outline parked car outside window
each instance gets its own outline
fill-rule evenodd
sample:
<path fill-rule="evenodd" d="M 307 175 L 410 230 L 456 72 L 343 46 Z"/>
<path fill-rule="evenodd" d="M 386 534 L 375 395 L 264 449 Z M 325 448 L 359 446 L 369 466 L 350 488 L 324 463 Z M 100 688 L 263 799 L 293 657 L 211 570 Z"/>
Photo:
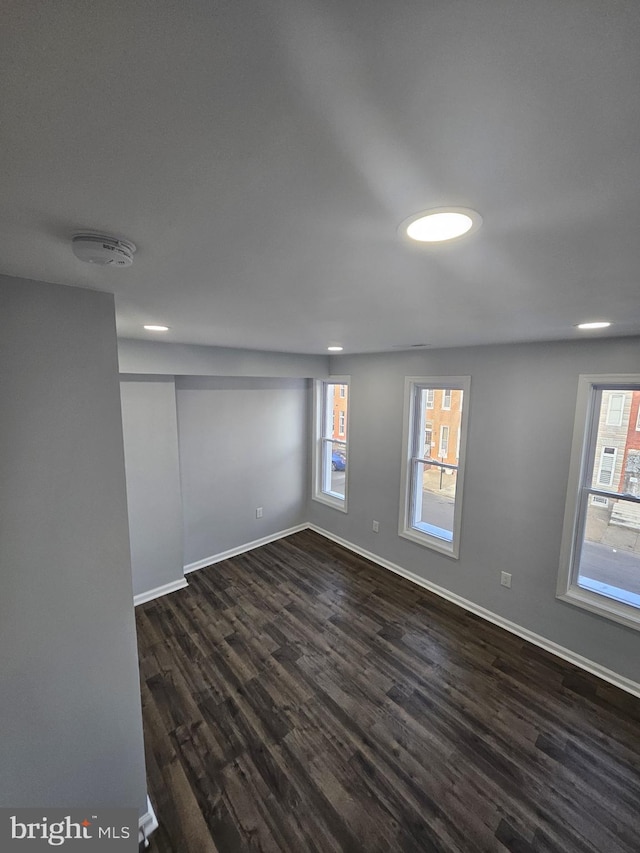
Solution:
<path fill-rule="evenodd" d="M 332 451 L 332 471 L 344 471 L 346 466 L 346 460 L 345 456 L 341 454 L 337 451 Z"/>

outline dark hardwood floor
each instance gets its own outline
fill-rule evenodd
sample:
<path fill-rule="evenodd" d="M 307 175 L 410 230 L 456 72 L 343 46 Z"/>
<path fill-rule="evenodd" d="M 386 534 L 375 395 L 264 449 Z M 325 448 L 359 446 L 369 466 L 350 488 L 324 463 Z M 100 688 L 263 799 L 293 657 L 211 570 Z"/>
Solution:
<path fill-rule="evenodd" d="M 305 531 L 190 575 L 188 588 L 137 608 L 137 615 L 149 791 L 161 825 L 149 849 L 155 853 L 237 853 L 241 851 L 349 851 L 472 851 L 637 853 L 640 849 L 640 701 L 310 532 Z"/>

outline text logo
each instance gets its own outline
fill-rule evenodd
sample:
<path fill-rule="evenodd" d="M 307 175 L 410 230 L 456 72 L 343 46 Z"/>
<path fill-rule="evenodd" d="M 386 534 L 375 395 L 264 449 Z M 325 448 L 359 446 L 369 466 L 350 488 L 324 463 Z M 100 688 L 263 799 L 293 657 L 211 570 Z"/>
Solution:
<path fill-rule="evenodd" d="M 75 809 L 68 810 L 56 809 L 5 809 L 0 809 L 0 851 L 41 851 L 54 849 L 92 851 L 120 853 L 136 853 L 138 846 L 137 811 L 133 809 L 113 809 L 82 811 Z"/>

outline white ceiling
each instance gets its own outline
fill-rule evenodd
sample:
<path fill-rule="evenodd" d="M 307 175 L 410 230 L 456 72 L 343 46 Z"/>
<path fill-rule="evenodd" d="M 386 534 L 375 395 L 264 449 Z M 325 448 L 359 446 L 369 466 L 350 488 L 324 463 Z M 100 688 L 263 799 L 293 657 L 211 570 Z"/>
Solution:
<path fill-rule="evenodd" d="M 0 273 L 115 292 L 119 335 L 148 339 L 143 322 L 164 322 L 172 328 L 161 340 L 318 354 L 338 342 L 349 352 L 379 351 L 419 344 L 438 346 L 577 337 L 576 322 L 604 318 L 615 323 L 606 335 L 640 334 L 640 3 L 601 0 L 111 0 L 3 0 L 0 12 L 1 127 L 0 134 Z M 438 247 L 410 245 L 398 236 L 398 223 L 419 210 L 446 205 L 470 206 L 483 214 L 484 226 L 469 238 Z M 73 257 L 69 237 L 81 228 L 120 234 L 139 245 L 134 265 L 124 270 L 91 267 Z"/>

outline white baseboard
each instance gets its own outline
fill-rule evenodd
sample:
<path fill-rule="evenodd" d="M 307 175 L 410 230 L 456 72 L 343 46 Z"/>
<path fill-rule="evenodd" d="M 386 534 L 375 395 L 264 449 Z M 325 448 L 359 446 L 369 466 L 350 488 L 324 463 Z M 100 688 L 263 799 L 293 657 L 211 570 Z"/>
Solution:
<path fill-rule="evenodd" d="M 308 524 L 306 527 L 355 553 L 453 603 L 541 648 L 635 696 L 640 698 L 640 684 L 545 638 L 515 623 L 413 573 L 328 531 L 313 524 Z"/>
<path fill-rule="evenodd" d="M 158 828 L 158 823 L 151 801 L 147 795 L 147 811 L 143 816 L 139 818 L 139 827 L 138 844 L 144 843 L 145 848 L 149 846 L 148 839 L 152 832 Z"/>
<path fill-rule="evenodd" d="M 282 538 L 309 528 L 307 522 L 250 542 L 218 554 L 208 557 L 202 559 L 184 566 L 184 573 L 187 574 L 241 554 Z"/>
<path fill-rule="evenodd" d="M 137 606 L 188 586 L 186 578 L 182 578 L 164 585 L 134 596 L 134 606 Z"/>

